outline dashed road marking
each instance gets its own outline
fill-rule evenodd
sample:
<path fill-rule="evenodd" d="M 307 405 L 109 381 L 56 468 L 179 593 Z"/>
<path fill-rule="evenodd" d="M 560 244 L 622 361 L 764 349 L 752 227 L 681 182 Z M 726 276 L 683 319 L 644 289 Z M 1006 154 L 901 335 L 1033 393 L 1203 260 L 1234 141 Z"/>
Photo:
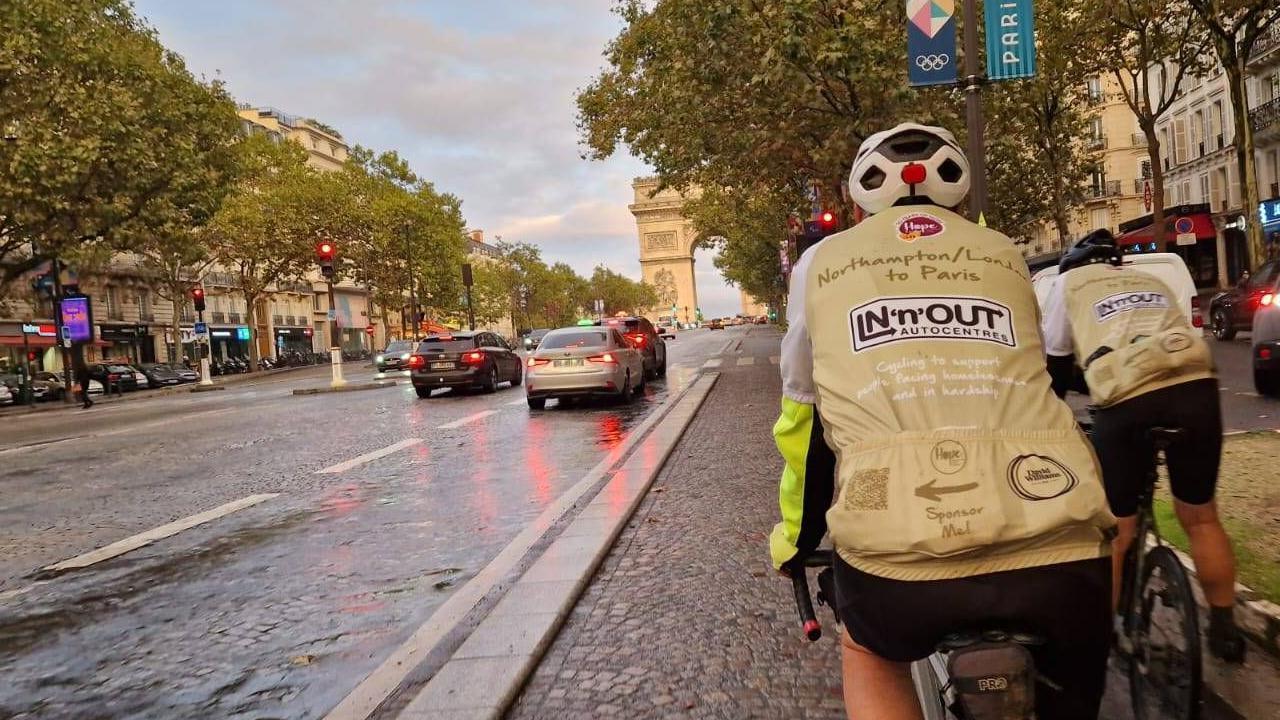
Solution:
<path fill-rule="evenodd" d="M 405 448 L 420 444 L 423 440 L 419 438 L 408 438 L 378 450 L 363 454 L 348 460 L 317 471 L 316 474 L 336 474 L 344 472 L 358 466 L 385 456 Z"/>
<path fill-rule="evenodd" d="M 1255 392 L 1237 392 L 1234 394 L 1238 396 L 1253 397 L 1258 398 L 1262 396 Z"/>
<path fill-rule="evenodd" d="M 774 355 L 776 356 L 770 356 L 769 363 L 773 365 L 779 365 L 780 361 L 780 356 Z"/>
<path fill-rule="evenodd" d="M 720 367 L 722 361 L 718 358 L 710 359 L 703 363 L 702 368 L 707 369 L 717 368 Z"/>
<path fill-rule="evenodd" d="M 455 429 L 498 413 L 494 410 L 485 410 L 449 423 L 438 426 L 438 429 Z"/>
<path fill-rule="evenodd" d="M 747 356 L 743 357 L 739 357 L 736 364 L 739 366 L 749 366 L 754 364 L 755 358 L 751 356 Z"/>
<path fill-rule="evenodd" d="M 507 403 L 507 405 L 512 406 L 516 406 L 523 405 L 527 404 L 527 399 L 523 398 L 518 400 Z"/>
<path fill-rule="evenodd" d="M 251 495 L 222 505 L 207 511 L 186 517 L 132 536 L 87 553 L 42 568 L 48 571 L 61 571 L 81 568 L 110 559 L 145 546 L 157 540 L 169 537 L 183 531 L 276 497 L 280 493 L 268 493 Z"/>

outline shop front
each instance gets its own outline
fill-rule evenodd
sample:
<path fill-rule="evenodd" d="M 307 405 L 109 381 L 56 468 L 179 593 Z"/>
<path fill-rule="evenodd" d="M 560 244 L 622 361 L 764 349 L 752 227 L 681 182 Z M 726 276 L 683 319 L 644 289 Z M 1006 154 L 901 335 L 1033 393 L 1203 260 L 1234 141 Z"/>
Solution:
<path fill-rule="evenodd" d="M 154 340 L 150 334 L 150 326 L 141 324 L 99 324 L 99 338 L 101 342 L 101 355 L 104 359 L 125 360 L 133 364 L 156 362 Z"/>
<path fill-rule="evenodd" d="M 281 353 L 290 352 L 296 352 L 308 354 L 313 352 L 312 343 L 313 331 L 310 327 L 276 327 L 274 331 L 276 356 L 279 357 Z"/>
<path fill-rule="evenodd" d="M 28 353 L 34 353 L 35 358 L 31 365 L 36 370 L 60 371 L 62 367 L 61 354 L 57 346 L 57 329 L 52 320 L 37 320 L 29 322 L 0 322 L 0 374 L 8 374 L 14 372 L 24 361 Z"/>
<path fill-rule="evenodd" d="M 1267 259 L 1273 259 L 1280 255 L 1280 198 L 1272 198 L 1261 202 L 1259 206 L 1259 215 Z"/>
<path fill-rule="evenodd" d="M 251 336 L 249 327 L 241 325 L 209 325 L 209 332 L 212 358 L 224 361 L 230 358 L 250 358 L 250 342 Z"/>
<path fill-rule="evenodd" d="M 1218 228 L 1207 204 L 1169 207 L 1165 211 L 1163 239 L 1159 242 L 1155 241 L 1152 215 L 1147 215 L 1121 224 L 1117 240 L 1125 254 L 1160 252 L 1175 253 L 1183 259 L 1197 288 L 1208 289 L 1220 287 L 1223 281 L 1218 269 L 1224 270 L 1226 282 L 1234 282 L 1244 268 L 1242 261 L 1246 257 L 1242 234 L 1229 227 L 1223 229 L 1220 243 Z"/>

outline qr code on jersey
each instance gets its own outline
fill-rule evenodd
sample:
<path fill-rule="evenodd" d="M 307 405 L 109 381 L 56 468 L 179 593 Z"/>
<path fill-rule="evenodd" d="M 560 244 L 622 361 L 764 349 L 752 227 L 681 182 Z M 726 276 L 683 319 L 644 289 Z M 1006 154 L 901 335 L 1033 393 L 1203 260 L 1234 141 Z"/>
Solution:
<path fill-rule="evenodd" d="M 850 483 L 850 487 L 846 488 L 844 504 L 846 509 L 852 511 L 872 511 L 888 509 L 888 492 L 889 468 L 881 468 L 865 469 L 856 471 Z"/>

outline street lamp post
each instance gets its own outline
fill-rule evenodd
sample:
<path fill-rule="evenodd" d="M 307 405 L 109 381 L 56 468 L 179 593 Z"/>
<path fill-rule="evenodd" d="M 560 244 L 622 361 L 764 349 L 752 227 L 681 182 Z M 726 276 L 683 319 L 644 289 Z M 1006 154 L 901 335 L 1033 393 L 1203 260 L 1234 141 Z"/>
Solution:
<path fill-rule="evenodd" d="M 979 69 L 978 20 L 977 0 L 964 0 L 964 86 L 966 101 L 968 140 L 967 154 L 971 168 L 970 207 L 971 221 L 978 222 L 984 215 L 987 203 L 986 164 L 984 141 L 984 120 L 981 101 L 981 91 L 984 80 Z"/>

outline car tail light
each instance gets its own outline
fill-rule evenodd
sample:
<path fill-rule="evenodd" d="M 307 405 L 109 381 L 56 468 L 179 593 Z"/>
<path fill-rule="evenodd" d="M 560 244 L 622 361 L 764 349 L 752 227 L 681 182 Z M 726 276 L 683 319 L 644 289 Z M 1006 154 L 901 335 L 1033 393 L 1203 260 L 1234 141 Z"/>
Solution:
<path fill-rule="evenodd" d="M 485 355 L 482 351 L 472 351 L 464 354 L 462 358 L 463 362 L 467 364 L 479 364 L 484 361 Z"/>
<path fill-rule="evenodd" d="M 1258 357 L 1263 360 L 1270 360 L 1272 355 L 1270 348 L 1263 347 L 1258 350 Z"/>
<path fill-rule="evenodd" d="M 1260 303 L 1263 306 L 1269 306 L 1273 304 L 1274 298 L 1274 293 L 1267 293 L 1261 296 Z"/>
<path fill-rule="evenodd" d="M 537 358 L 530 356 L 527 361 L 527 366 L 531 368 L 550 364 L 552 360 L 545 358 Z"/>
<path fill-rule="evenodd" d="M 643 347 L 646 342 L 646 336 L 642 333 L 632 333 L 625 336 L 634 343 L 638 347 Z"/>
<path fill-rule="evenodd" d="M 611 353 L 606 352 L 600 355 L 588 357 L 588 361 L 596 363 L 607 364 L 616 364 L 617 360 Z"/>
<path fill-rule="evenodd" d="M 1198 296 L 1193 296 L 1191 301 L 1192 313 L 1192 323 L 1195 328 L 1203 328 L 1203 318 L 1200 299 Z"/>
<path fill-rule="evenodd" d="M 420 367 L 425 364 L 425 358 L 420 355 L 412 355 L 408 361 L 410 368 Z"/>

